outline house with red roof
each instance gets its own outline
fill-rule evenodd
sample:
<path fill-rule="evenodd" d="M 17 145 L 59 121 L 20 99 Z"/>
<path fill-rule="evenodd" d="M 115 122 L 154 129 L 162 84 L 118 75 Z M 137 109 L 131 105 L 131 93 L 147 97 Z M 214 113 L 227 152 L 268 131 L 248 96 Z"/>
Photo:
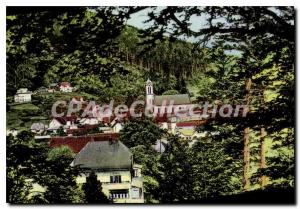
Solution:
<path fill-rule="evenodd" d="M 69 82 L 62 82 L 59 84 L 59 88 L 61 92 L 72 92 L 73 88 Z"/>
<path fill-rule="evenodd" d="M 64 146 L 68 146 L 74 153 L 78 153 L 88 142 L 99 141 L 107 141 L 111 140 L 114 141 L 118 140 L 119 136 L 119 134 L 117 133 L 101 133 L 97 134 L 94 134 L 82 136 L 77 136 L 53 137 L 50 139 L 49 146 L 53 148 L 56 147 Z"/>

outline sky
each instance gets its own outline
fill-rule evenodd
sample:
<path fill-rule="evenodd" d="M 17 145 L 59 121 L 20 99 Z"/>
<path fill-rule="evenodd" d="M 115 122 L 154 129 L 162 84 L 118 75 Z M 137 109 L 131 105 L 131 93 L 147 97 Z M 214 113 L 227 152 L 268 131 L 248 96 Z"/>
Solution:
<path fill-rule="evenodd" d="M 148 17 L 147 13 L 151 10 L 149 9 L 145 9 L 141 11 L 133 14 L 132 14 L 127 22 L 127 24 L 134 26 L 141 29 L 145 29 L 151 26 L 151 22 L 147 23 L 143 23 L 148 19 Z M 191 26 L 190 26 L 192 30 L 197 31 L 199 31 L 199 29 L 205 27 L 205 16 L 195 17 L 197 16 L 192 16 L 190 20 Z M 198 38 L 190 37 L 188 38 L 184 37 L 180 37 L 180 38 L 188 41 L 195 42 L 199 40 Z M 158 12 L 164 7 L 157 7 L 156 11 Z M 178 17 L 179 19 L 181 18 L 179 17 Z"/>
<path fill-rule="evenodd" d="M 139 12 L 132 14 L 127 22 L 127 24 L 141 29 L 145 29 L 151 26 L 151 22 L 147 23 L 143 23 L 148 19 L 148 17 L 147 13 L 151 10 L 149 9 L 144 9 Z M 191 23 L 190 28 L 194 31 L 198 31 L 202 28 L 206 28 L 206 20 L 208 17 L 204 15 L 200 16 L 191 16 L 190 22 L 188 23 Z M 200 37 L 191 37 L 181 36 L 180 39 L 187 41 L 193 42 L 197 42 L 202 38 Z M 236 55 L 240 56 L 240 52 L 239 52 L 235 50 L 227 50 L 226 53 L 229 54 Z M 207 47 L 212 47 L 213 40 L 209 40 L 206 44 Z M 158 12 L 164 7 L 157 7 L 156 11 Z M 179 15 L 176 17 L 180 19 Z"/>

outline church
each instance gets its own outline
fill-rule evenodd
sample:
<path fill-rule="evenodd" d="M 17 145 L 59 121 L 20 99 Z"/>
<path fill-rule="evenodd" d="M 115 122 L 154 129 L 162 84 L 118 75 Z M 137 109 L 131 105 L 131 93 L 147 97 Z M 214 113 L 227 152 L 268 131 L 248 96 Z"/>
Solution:
<path fill-rule="evenodd" d="M 194 105 L 191 102 L 190 96 L 187 94 L 164 95 L 155 95 L 153 89 L 153 82 L 148 79 L 146 82 L 146 107 L 147 109 L 151 109 L 153 112 L 155 117 L 160 117 L 164 115 L 165 114 L 169 113 L 169 116 L 174 117 L 178 116 L 179 114 L 177 113 L 182 113 L 186 112 L 187 114 L 188 110 Z"/>
<path fill-rule="evenodd" d="M 192 103 L 189 94 L 161 95 L 155 95 L 153 89 L 153 83 L 148 79 L 145 86 L 146 88 L 146 108 L 152 110 L 153 112 L 154 119 L 161 128 L 170 131 L 168 132 L 179 134 L 183 138 L 191 140 L 195 137 L 203 137 L 206 133 L 198 133 L 194 130 L 198 125 L 202 125 L 206 121 L 201 120 L 197 117 L 192 116 L 188 113 L 190 108 L 194 108 L 194 104 Z"/>

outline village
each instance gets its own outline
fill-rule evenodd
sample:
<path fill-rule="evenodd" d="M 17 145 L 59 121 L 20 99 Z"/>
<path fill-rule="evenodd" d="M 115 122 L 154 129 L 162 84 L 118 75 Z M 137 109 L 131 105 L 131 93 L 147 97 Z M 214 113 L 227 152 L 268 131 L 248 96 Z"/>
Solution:
<path fill-rule="evenodd" d="M 160 204 L 224 204 L 290 204 L 296 202 L 295 157 L 295 7 L 257 6 L 96 6 L 64 6 L 60 7 L 34 6 L 6 6 L 6 72 L 5 104 L 6 134 L 6 202 L 10 204 L 107 204 L 111 203 Z"/>
<path fill-rule="evenodd" d="M 58 117 L 53 117 L 48 124 L 41 122 L 32 123 L 30 130 L 35 134 L 35 139 L 47 141 L 51 148 L 65 146 L 69 147 L 76 155 L 70 166 L 79 166 L 82 171 L 76 182 L 80 185 L 84 184 L 87 176 L 90 171 L 95 171 L 98 179 L 102 182 L 103 192 L 115 203 L 144 203 L 143 186 L 143 170 L 142 166 L 134 163 L 131 151 L 119 140 L 119 133 L 122 129 L 126 120 L 130 119 L 130 114 L 124 113 L 126 117 L 120 117 L 113 115 L 103 117 L 98 115 L 99 105 L 93 109 L 92 114 L 83 117 L 79 117 L 75 115 Z M 191 145 L 196 141 L 192 139 L 204 137 L 207 133 L 206 132 L 200 133 L 196 131 L 196 127 L 205 123 L 205 120 L 193 117 L 180 117 L 180 114 L 175 114 L 174 110 L 177 106 L 184 105 L 193 105 L 188 94 L 168 95 L 155 95 L 152 82 L 148 79 L 145 83 L 146 101 L 146 105 L 151 106 L 156 113 L 154 120 L 158 127 L 172 134 L 176 134 L 183 139 L 188 141 Z M 19 104 L 30 103 L 32 95 L 43 93 L 49 94 L 53 94 L 57 91 L 59 92 L 70 93 L 76 91 L 69 82 L 54 83 L 47 88 L 43 87 L 34 92 L 29 91 L 26 87 L 18 90 L 14 98 L 14 102 Z M 163 138 L 158 138 L 156 143 L 151 146 L 159 153 L 164 152 L 167 140 Z M 174 106 L 171 114 L 160 114 L 165 104 L 172 102 Z M 80 103 L 82 108 L 87 106 L 87 101 L 82 97 L 73 97 L 71 102 L 76 103 Z M 44 188 L 35 183 L 32 193 L 43 192 Z M 7 134 L 17 135 L 19 130 L 7 130 Z"/>

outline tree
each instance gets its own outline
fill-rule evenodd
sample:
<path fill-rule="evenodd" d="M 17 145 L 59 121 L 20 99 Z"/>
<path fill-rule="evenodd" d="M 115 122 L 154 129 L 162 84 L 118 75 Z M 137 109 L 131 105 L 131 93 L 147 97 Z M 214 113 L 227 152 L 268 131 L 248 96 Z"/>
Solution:
<path fill-rule="evenodd" d="M 235 50 L 239 56 L 237 60 L 237 68 L 236 75 L 230 86 L 234 87 L 236 86 L 240 87 L 244 81 L 246 85 L 243 91 L 239 92 L 237 99 L 245 101 L 243 103 L 249 104 L 251 108 L 249 113 L 246 118 L 216 119 L 219 125 L 225 125 L 230 124 L 241 130 L 247 130 L 244 134 L 246 138 L 251 135 L 256 133 L 256 130 L 264 130 L 268 134 L 262 138 L 270 138 L 273 142 L 272 150 L 276 150 L 276 157 L 271 157 L 266 161 L 267 165 L 263 166 L 268 168 L 260 169 L 260 174 L 265 175 L 268 173 L 272 178 L 280 181 L 282 186 L 286 186 L 288 181 L 293 186 L 294 172 L 294 156 L 293 152 L 294 146 L 294 116 L 294 90 L 295 32 L 295 12 L 293 7 L 167 7 L 157 12 L 154 7 L 149 14 L 149 22 L 154 20 L 154 24 L 146 30 L 147 34 L 153 37 L 152 43 L 157 39 L 164 39 L 163 35 L 170 24 L 174 24 L 172 31 L 168 31 L 171 37 L 176 37 L 184 35 L 198 38 L 200 43 L 207 43 L 208 39 L 214 43 L 217 41 L 223 41 L 227 45 L 226 49 Z M 192 16 L 201 16 L 204 15 L 206 20 L 207 26 L 199 28 L 199 30 L 193 30 L 189 22 Z M 231 97 L 231 92 L 224 92 L 224 97 Z M 258 157 L 264 159 L 263 152 L 257 152 Z M 266 103 L 262 98 L 266 95 L 270 96 Z M 246 157 L 247 161 L 252 161 L 255 156 Z M 244 141 L 252 143 L 254 138 Z M 254 154 L 256 150 L 252 149 L 249 152 Z M 280 173 L 278 168 L 286 169 Z M 220 86 L 217 84 L 211 86 L 212 88 Z M 251 80 L 252 86 L 248 88 Z M 285 180 L 281 181 L 279 176 Z M 244 154 L 248 153 L 247 148 Z M 287 132 L 291 135 L 283 134 Z M 244 171 L 249 174 L 249 170 Z M 219 59 L 223 56 L 218 55 Z M 222 70 L 228 70 L 227 66 L 226 68 Z M 279 181 L 273 181 L 274 184 Z M 286 108 L 288 104 L 290 108 Z M 286 157 L 278 157 L 282 155 Z"/>
<path fill-rule="evenodd" d="M 6 171 L 7 175 L 7 202 L 16 204 L 20 203 L 24 203 L 28 202 L 28 196 L 32 187 L 28 179 L 30 178 L 30 174 L 28 174 L 28 168 L 30 165 L 30 158 L 32 151 L 29 145 L 32 138 L 32 134 L 26 131 L 22 131 L 15 137 L 11 135 L 11 134 L 7 136 L 7 145 L 6 143 L 7 157 L 6 159 L 7 165 Z"/>
<path fill-rule="evenodd" d="M 194 180 L 192 177 L 192 173 L 193 167 L 191 163 L 191 157 L 189 153 L 188 143 L 177 136 L 169 136 L 168 139 L 168 144 L 166 145 L 166 149 L 164 153 L 163 152 L 159 161 L 160 165 L 160 171 L 162 172 L 162 176 L 158 179 L 159 185 L 159 198 L 162 203 L 172 203 L 181 202 L 189 200 L 191 194 L 193 189 L 191 185 Z"/>
<path fill-rule="evenodd" d="M 40 173 L 35 180 L 42 186 L 46 188 L 44 195 L 45 200 L 49 203 L 78 203 L 82 202 L 82 197 L 79 189 L 76 183 L 76 179 L 79 174 L 78 169 L 70 166 L 74 156 L 73 152 L 67 147 L 58 147 L 60 148 L 55 148 L 51 150 L 48 154 L 46 161 L 46 165 L 45 172 Z"/>
<path fill-rule="evenodd" d="M 145 118 L 138 118 L 136 119 L 132 119 L 132 120 L 125 123 L 124 127 L 120 132 L 120 138 L 119 138 L 126 146 L 130 148 L 133 147 L 140 145 L 146 145 L 144 146 L 149 147 L 154 144 L 155 144 L 157 140 L 161 139 L 163 135 L 164 131 L 159 128 L 156 124 L 149 119 Z"/>
<path fill-rule="evenodd" d="M 122 73 L 124 67 L 118 58 L 118 50 L 116 46 L 115 39 L 121 32 L 124 27 L 124 20 L 125 16 L 113 14 L 113 8 L 109 7 L 94 8 L 80 7 L 75 7 L 71 8 L 63 7 L 55 9 L 43 7 L 29 8 L 24 8 L 14 7 L 7 10 L 7 64 L 8 68 L 7 75 L 9 79 L 8 84 L 10 94 L 14 93 L 15 89 L 21 86 L 30 84 L 33 90 L 43 85 L 48 85 L 49 83 L 68 80 L 74 85 L 82 85 L 81 78 L 86 76 L 92 78 L 99 88 L 103 86 L 110 87 L 109 77 L 117 73 Z"/>
<path fill-rule="evenodd" d="M 193 190 L 190 195 L 189 199 L 196 202 L 202 199 L 206 199 L 216 197 L 223 195 L 228 195 L 236 193 L 241 191 L 240 174 L 237 170 L 237 165 L 240 165 L 235 162 L 234 157 L 226 153 L 226 144 L 221 141 L 216 141 L 214 138 L 216 137 L 206 137 L 196 141 L 193 145 L 190 151 L 192 165 L 193 165 L 192 173 L 193 182 L 191 186 Z"/>
<path fill-rule="evenodd" d="M 85 201 L 88 203 L 107 203 L 109 202 L 107 197 L 106 196 L 102 191 L 102 185 L 100 181 L 98 180 L 97 179 L 97 175 L 93 172 L 92 171 L 86 179 L 86 183 L 83 184 L 82 187 L 83 190 L 85 195 Z"/>
<path fill-rule="evenodd" d="M 176 90 L 167 90 L 169 91 L 165 91 L 162 95 L 175 95 L 180 93 Z"/>
<path fill-rule="evenodd" d="M 134 163 L 142 165 L 143 181 L 143 185 L 145 202 L 148 203 L 157 203 L 160 197 L 160 186 L 158 180 L 162 174 L 162 172 L 160 169 L 160 164 L 159 160 L 160 158 L 160 154 L 151 147 L 147 147 L 147 146 L 141 144 L 130 148 L 131 152 L 132 152 L 133 156 Z"/>

